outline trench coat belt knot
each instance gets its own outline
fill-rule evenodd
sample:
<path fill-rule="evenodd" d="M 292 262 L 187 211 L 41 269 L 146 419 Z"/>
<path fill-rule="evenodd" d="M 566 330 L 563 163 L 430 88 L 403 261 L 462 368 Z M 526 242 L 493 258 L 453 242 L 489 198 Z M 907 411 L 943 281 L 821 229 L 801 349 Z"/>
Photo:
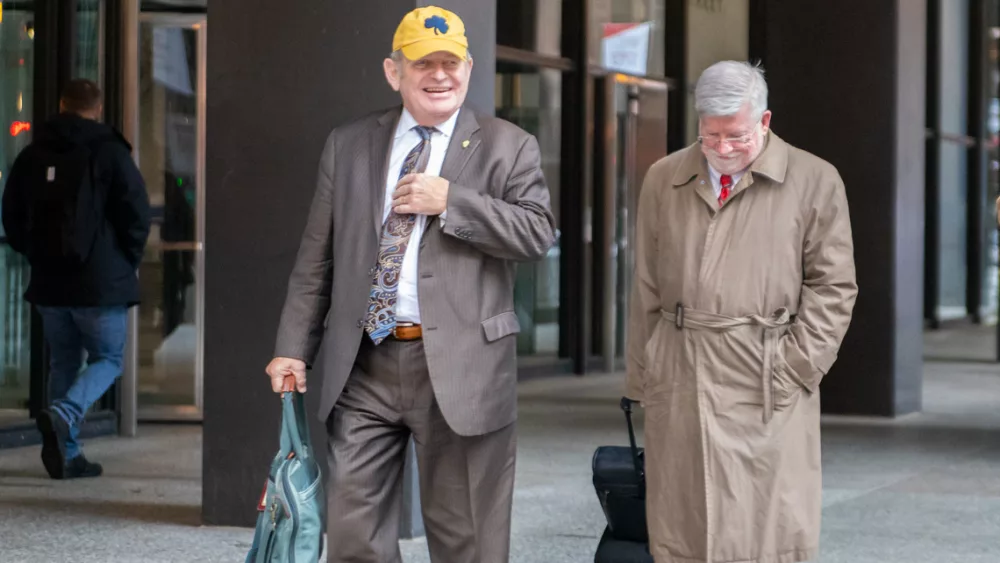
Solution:
<path fill-rule="evenodd" d="M 784 307 L 777 309 L 768 317 L 753 314 L 740 317 L 733 317 L 687 308 L 679 303 L 674 311 L 661 310 L 663 318 L 668 322 L 674 324 L 677 329 L 702 330 L 722 332 L 748 325 L 764 326 L 763 358 L 761 377 L 763 393 L 763 423 L 769 423 L 773 415 L 773 364 L 782 327 L 791 323 L 792 317 L 788 309 Z"/>

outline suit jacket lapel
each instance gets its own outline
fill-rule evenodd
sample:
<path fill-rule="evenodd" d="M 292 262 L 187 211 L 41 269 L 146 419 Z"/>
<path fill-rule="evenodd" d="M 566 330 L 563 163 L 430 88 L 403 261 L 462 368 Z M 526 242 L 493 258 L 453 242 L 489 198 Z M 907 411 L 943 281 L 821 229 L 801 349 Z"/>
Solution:
<path fill-rule="evenodd" d="M 370 188 L 372 192 L 372 202 L 373 224 L 377 241 L 381 236 L 383 211 L 385 202 L 389 156 L 391 152 L 396 124 L 402 112 L 401 108 L 395 108 L 382 116 L 378 121 L 378 127 L 373 130 L 370 136 L 371 177 L 374 183 Z"/>
<path fill-rule="evenodd" d="M 456 181 L 471 157 L 480 144 L 480 140 L 477 134 L 480 128 L 473 112 L 464 107 L 460 110 L 441 170 L 440 176 L 452 183 Z"/>

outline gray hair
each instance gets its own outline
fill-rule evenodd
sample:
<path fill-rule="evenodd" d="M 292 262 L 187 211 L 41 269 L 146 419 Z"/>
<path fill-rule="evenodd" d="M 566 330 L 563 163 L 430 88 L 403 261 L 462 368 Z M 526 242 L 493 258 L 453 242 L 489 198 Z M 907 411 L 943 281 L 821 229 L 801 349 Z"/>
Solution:
<path fill-rule="evenodd" d="M 764 76 L 764 71 L 760 66 L 738 61 L 724 61 L 713 64 L 701 74 L 695 89 L 695 108 L 700 116 L 728 116 L 736 114 L 746 105 L 750 105 L 753 120 L 759 119 L 767 109 L 768 88 Z"/>

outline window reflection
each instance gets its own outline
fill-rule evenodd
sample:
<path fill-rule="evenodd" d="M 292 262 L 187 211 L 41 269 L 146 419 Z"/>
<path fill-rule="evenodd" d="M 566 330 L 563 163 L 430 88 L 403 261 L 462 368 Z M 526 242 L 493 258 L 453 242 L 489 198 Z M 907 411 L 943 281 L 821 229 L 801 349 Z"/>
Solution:
<path fill-rule="evenodd" d="M 536 52 L 547 55 L 559 56 L 561 51 L 562 0 L 502 0 L 497 3 L 497 44 Z"/>
<path fill-rule="evenodd" d="M 519 126 L 537 138 L 541 149 L 542 167 L 550 193 L 552 209 L 559 229 L 561 125 L 561 72 L 557 70 L 516 67 L 500 63 L 496 78 L 496 115 Z M 518 337 L 518 353 L 522 356 L 554 357 L 558 354 L 559 332 L 559 285 L 560 245 L 558 240 L 546 257 L 537 262 L 519 264 L 515 289 L 515 308 L 522 330 Z"/>
<path fill-rule="evenodd" d="M 78 32 L 76 55 L 75 77 L 89 79 L 103 86 L 103 41 L 102 24 L 104 17 L 104 2 L 100 0 L 77 0 Z"/>
<path fill-rule="evenodd" d="M 664 76 L 665 26 L 665 0 L 591 0 L 591 33 L 595 40 L 591 44 L 589 56 L 592 63 L 627 74 L 637 75 Z"/>

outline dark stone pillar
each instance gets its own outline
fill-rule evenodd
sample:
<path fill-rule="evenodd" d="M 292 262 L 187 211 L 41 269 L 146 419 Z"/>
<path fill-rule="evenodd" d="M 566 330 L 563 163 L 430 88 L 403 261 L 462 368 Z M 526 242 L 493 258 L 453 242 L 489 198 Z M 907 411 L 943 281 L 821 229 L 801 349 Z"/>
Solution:
<path fill-rule="evenodd" d="M 824 412 L 895 416 L 921 409 L 922 365 L 922 327 L 926 33 L 926 0 L 800 0 L 796 2 L 760 0 L 752 13 L 751 38 L 755 56 L 762 58 L 768 79 L 774 130 L 789 142 L 834 163 L 844 179 L 851 209 L 859 290 L 854 316 L 839 358 L 821 386 Z"/>
<path fill-rule="evenodd" d="M 271 357 L 280 310 L 314 188 L 320 153 L 331 128 L 374 110 L 399 103 L 399 98 L 385 82 L 381 61 L 390 53 L 393 33 L 404 13 L 427 2 L 409 0 L 343 1 L 306 0 L 279 5 L 265 0 L 213 0 L 209 6 L 207 183 L 206 208 L 205 385 L 203 467 L 203 518 L 206 524 L 252 526 L 257 514 L 255 506 L 265 481 L 268 465 L 278 446 L 280 402 L 272 392 L 263 370 Z M 480 110 L 493 113 L 495 0 L 450 0 L 437 4 L 456 11 L 465 21 L 475 62 L 468 103 Z M 312 439 L 318 453 L 325 453 L 325 427 L 312 416 Z M 314 414 L 319 396 L 320 374 L 313 372 L 306 404 Z"/>

